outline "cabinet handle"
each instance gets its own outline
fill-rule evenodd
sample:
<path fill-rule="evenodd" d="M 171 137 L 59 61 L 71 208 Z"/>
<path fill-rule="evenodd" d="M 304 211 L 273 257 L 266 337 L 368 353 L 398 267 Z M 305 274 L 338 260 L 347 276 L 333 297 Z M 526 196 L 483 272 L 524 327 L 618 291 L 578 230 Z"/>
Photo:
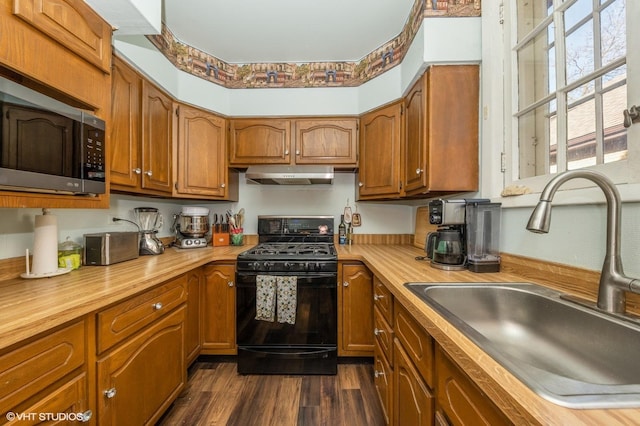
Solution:
<path fill-rule="evenodd" d="M 116 388 L 112 388 L 108 389 L 103 392 L 105 397 L 109 399 L 114 398 L 116 394 Z"/>
<path fill-rule="evenodd" d="M 151 177 L 153 173 L 152 174 L 152 170 L 149 170 L 145 172 L 145 175 L 149 176 L 150 177 Z"/>
<path fill-rule="evenodd" d="M 359 182 L 358 185 L 359 187 L 363 187 L 365 185 L 361 182 Z"/>
<path fill-rule="evenodd" d="M 296 155 L 300 155 L 300 151 L 298 150 L 296 150 Z"/>
<path fill-rule="evenodd" d="M 349 282 L 345 281 L 344 283 L 343 281 L 343 286 L 346 287 L 350 286 L 349 285 Z"/>
<path fill-rule="evenodd" d="M 133 172 L 136 174 L 140 175 L 142 172 L 143 171 L 139 168 L 135 168 L 134 167 Z"/>
<path fill-rule="evenodd" d="M 160 302 L 156 302 L 158 303 L 154 303 L 152 306 L 154 310 L 159 310 L 163 308 L 163 304 Z"/>
<path fill-rule="evenodd" d="M 225 188 L 226 186 L 225 182 L 224 184 L 223 182 L 221 185 L 221 188 Z"/>
<path fill-rule="evenodd" d="M 285 150 L 284 154 L 287 155 L 289 155 L 289 150 Z"/>
<path fill-rule="evenodd" d="M 386 374 L 384 372 L 375 370 L 374 373 L 374 377 L 377 378 L 382 377 Z"/>
<path fill-rule="evenodd" d="M 416 169 L 416 174 L 419 175 L 423 172 L 423 170 L 419 168 Z"/>
<path fill-rule="evenodd" d="M 374 334 L 375 336 L 379 336 L 379 335 L 384 333 L 384 330 L 375 328 L 374 330 Z"/>
<path fill-rule="evenodd" d="M 79 414 L 78 420 L 81 422 L 85 423 L 89 422 L 93 415 L 92 410 L 87 410 Z"/>
<path fill-rule="evenodd" d="M 373 298 L 375 302 L 376 301 L 377 301 L 384 298 L 384 296 L 382 295 L 374 294 Z"/>
<path fill-rule="evenodd" d="M 234 282 L 233 281 L 229 281 L 228 284 L 229 287 L 233 287 L 234 286 Z"/>

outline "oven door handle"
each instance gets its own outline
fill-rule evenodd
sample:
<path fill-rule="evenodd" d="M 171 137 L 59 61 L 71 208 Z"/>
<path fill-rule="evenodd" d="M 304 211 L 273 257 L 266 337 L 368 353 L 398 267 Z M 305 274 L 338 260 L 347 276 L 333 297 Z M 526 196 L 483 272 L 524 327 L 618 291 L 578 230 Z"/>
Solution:
<path fill-rule="evenodd" d="M 250 278 L 255 277 L 259 275 L 276 276 L 295 276 L 302 279 L 325 278 L 337 278 L 337 272 L 316 273 L 312 273 L 276 272 L 275 273 L 254 271 L 249 272 L 247 271 L 236 271 L 236 276 L 240 278 Z"/>

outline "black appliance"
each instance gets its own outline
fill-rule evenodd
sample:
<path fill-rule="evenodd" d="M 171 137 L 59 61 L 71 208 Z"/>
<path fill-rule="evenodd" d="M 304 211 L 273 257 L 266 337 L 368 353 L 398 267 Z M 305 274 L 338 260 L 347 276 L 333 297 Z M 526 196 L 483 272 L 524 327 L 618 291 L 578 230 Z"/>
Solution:
<path fill-rule="evenodd" d="M 259 245 L 240 254 L 237 259 L 236 288 L 238 362 L 237 368 L 239 374 L 337 374 L 337 256 L 334 244 L 334 216 L 258 216 Z M 293 302 L 293 320 L 288 322 L 280 319 L 280 282 L 289 290 L 295 288 L 295 297 L 287 299 L 289 303 Z M 275 308 L 277 316 L 270 319 L 260 318 L 266 308 L 274 304 L 264 304 L 264 282 L 276 282 Z"/>
<path fill-rule="evenodd" d="M 6 79 L 0 77 L 0 107 L 2 115 L 0 123 L 0 187 L 7 189 L 24 191 L 72 194 L 102 194 L 106 192 L 105 148 L 105 122 L 96 117 Z"/>

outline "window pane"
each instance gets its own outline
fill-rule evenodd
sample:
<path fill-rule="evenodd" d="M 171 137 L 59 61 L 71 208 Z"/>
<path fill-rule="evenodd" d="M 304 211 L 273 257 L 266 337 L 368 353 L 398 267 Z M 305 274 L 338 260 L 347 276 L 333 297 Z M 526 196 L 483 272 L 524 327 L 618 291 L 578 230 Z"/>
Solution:
<path fill-rule="evenodd" d="M 596 124 L 595 101 L 594 96 L 589 96 L 587 102 L 584 101 L 569 107 L 568 112 L 567 132 L 568 134 L 567 153 L 568 169 L 572 170 L 596 164 Z M 581 98 L 580 94 L 589 90 L 584 87 L 581 87 L 569 93 L 568 98 Z"/>
<path fill-rule="evenodd" d="M 518 65 L 519 69 L 518 73 L 519 85 L 519 108 L 522 109 L 542 98 L 549 94 L 550 87 L 555 87 L 555 81 L 550 82 L 550 78 L 554 79 L 555 71 L 555 60 L 554 53 L 549 53 L 554 50 L 549 47 L 547 32 L 540 32 L 537 36 L 522 47 L 518 52 Z"/>
<path fill-rule="evenodd" d="M 538 0 L 531 1 L 519 0 L 517 4 L 518 27 L 518 40 L 522 40 L 524 36 L 530 33 L 540 22 L 553 13 L 553 0 L 542 1 Z"/>
<path fill-rule="evenodd" d="M 611 62 L 619 58 L 626 56 L 626 21 L 625 0 L 617 0 L 605 8 L 601 13 L 601 50 L 602 52 L 601 57 L 602 65 L 606 65 Z"/>
<path fill-rule="evenodd" d="M 549 102 L 518 118 L 519 140 L 519 153 L 520 163 L 519 178 L 523 178 L 547 174 L 548 173 L 548 164 L 552 162 L 549 152 L 549 146 L 556 143 L 556 124 L 555 103 Z"/>
<path fill-rule="evenodd" d="M 593 26 L 593 22 L 591 19 L 582 25 L 566 37 L 566 74 L 567 83 L 570 83 L 594 71 Z"/>
<path fill-rule="evenodd" d="M 565 28 L 565 32 L 569 32 L 574 26 L 588 15 L 592 14 L 592 0 L 578 0 L 564 12 Z"/>
<path fill-rule="evenodd" d="M 621 112 L 626 108 L 627 102 L 627 88 L 626 84 L 608 91 L 603 94 L 603 105 L 604 159 L 604 163 L 608 163 L 626 159 L 627 157 L 627 130 L 623 125 L 623 115 Z"/>

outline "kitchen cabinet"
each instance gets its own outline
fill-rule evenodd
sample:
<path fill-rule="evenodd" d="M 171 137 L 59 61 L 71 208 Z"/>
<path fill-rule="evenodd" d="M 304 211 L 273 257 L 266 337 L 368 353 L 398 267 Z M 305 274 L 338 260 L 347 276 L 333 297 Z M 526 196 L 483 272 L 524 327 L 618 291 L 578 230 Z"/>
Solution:
<path fill-rule="evenodd" d="M 139 193 L 149 195 L 171 195 L 173 188 L 173 176 L 172 171 L 173 155 L 174 107 L 173 100 L 165 93 L 146 79 L 141 77 L 134 69 L 117 57 L 114 61 L 112 96 L 112 124 L 110 132 L 111 180 L 111 189 L 115 191 Z"/>
<path fill-rule="evenodd" d="M 383 285 L 378 277 L 374 276 L 373 281 L 374 328 L 373 333 L 375 337 L 374 358 L 374 385 L 380 401 L 386 424 L 393 424 L 394 414 L 394 395 L 396 391 L 394 386 L 394 351 L 393 347 L 394 335 L 393 327 L 389 324 L 393 324 L 393 296 Z"/>
<path fill-rule="evenodd" d="M 318 118 L 314 119 L 298 119 L 294 121 L 295 164 L 326 164 L 338 167 L 357 167 L 358 139 L 358 122 L 356 118 Z"/>
<path fill-rule="evenodd" d="M 196 268 L 186 274 L 187 284 L 187 302 L 185 336 L 185 364 L 188 366 L 195 361 L 200 352 L 202 341 L 201 325 L 202 321 L 202 305 L 201 301 L 202 289 L 204 286 L 204 273 L 203 268 Z"/>
<path fill-rule="evenodd" d="M 339 265 L 338 308 L 338 356 L 372 356 L 374 347 L 373 324 L 373 276 L 367 267 L 360 263 L 341 263 Z"/>
<path fill-rule="evenodd" d="M 186 369 L 184 360 L 185 308 L 184 305 L 162 317 L 109 352 L 97 362 L 98 410 L 98 423 L 102 425 L 140 424 L 154 424 L 175 399 L 186 384 Z"/>
<path fill-rule="evenodd" d="M 88 397 L 88 386 L 86 376 L 86 328 L 84 320 L 79 320 L 48 333 L 27 343 L 0 354 L 0 381 L 3 385 L 0 394 L 0 414 L 4 420 L 8 410 L 16 413 L 65 412 L 81 413 L 89 408 Z"/>
<path fill-rule="evenodd" d="M 504 415 L 445 353 L 442 348 L 438 348 L 435 353 L 437 384 L 437 398 L 440 417 L 444 417 L 450 425 L 484 425 L 491 426 L 512 424 Z"/>
<path fill-rule="evenodd" d="M 479 70 L 477 65 L 443 65 L 429 67 L 425 74 L 413 85 L 404 99 L 405 119 L 404 191 L 407 196 L 415 196 L 421 194 L 477 191 L 478 187 L 478 147 L 479 81 Z"/>
<path fill-rule="evenodd" d="M 402 194 L 402 184 L 401 180 L 402 172 L 401 155 L 403 132 L 403 123 L 402 119 L 403 105 L 400 100 L 391 104 L 374 110 L 363 115 L 360 120 L 359 145 L 360 149 L 359 170 L 356 181 L 358 182 L 357 194 L 358 200 L 399 198 Z"/>
<path fill-rule="evenodd" d="M 433 425 L 434 419 L 434 398 L 407 354 L 397 338 L 394 345 L 394 357 L 395 361 L 394 370 L 394 424 L 399 425 L 418 425 L 422 426 Z"/>
<path fill-rule="evenodd" d="M 141 126 L 142 90 L 143 78 L 123 60 L 116 56 L 113 63 L 112 83 L 111 119 L 109 145 L 110 162 L 111 166 L 110 181 L 112 189 L 120 189 L 141 190 L 141 175 L 142 171 L 141 158 Z"/>
<path fill-rule="evenodd" d="M 230 143 L 229 164 L 233 167 L 244 167 L 256 164 L 325 164 L 345 168 L 357 168 L 357 148 L 358 120 L 354 117 L 320 117 L 300 119 L 274 118 L 248 119 L 230 119 Z"/>
<path fill-rule="evenodd" d="M 203 339 L 201 354 L 220 354 L 233 355 L 237 354 L 236 337 L 236 314 L 235 263 L 214 263 L 204 266 L 204 274 L 205 278 L 204 289 L 202 296 L 203 322 L 202 327 Z"/>
<path fill-rule="evenodd" d="M 175 180 L 174 197 L 187 198 L 234 200 L 238 200 L 238 180 L 237 171 L 230 172 L 227 166 L 227 123 L 225 119 L 207 111 L 182 104 L 177 109 L 178 121 L 178 133 L 176 159 L 177 163 L 177 175 Z"/>

